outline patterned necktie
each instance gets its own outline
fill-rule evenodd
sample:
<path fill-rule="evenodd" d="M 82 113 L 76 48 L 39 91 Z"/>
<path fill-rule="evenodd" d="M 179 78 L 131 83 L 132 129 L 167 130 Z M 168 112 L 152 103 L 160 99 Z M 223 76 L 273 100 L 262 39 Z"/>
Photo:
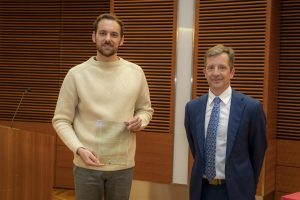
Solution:
<path fill-rule="evenodd" d="M 213 101 L 214 105 L 211 114 L 207 130 L 207 132 L 205 144 L 205 173 L 206 177 L 208 180 L 212 180 L 216 176 L 215 163 L 216 146 L 216 142 L 217 130 L 219 121 L 220 109 L 220 103 L 221 101 L 219 97 L 215 97 Z"/>

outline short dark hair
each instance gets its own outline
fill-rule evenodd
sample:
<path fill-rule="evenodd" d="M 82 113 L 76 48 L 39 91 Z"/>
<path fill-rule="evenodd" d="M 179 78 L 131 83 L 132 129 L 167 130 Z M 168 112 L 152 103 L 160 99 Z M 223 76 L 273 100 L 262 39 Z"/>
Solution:
<path fill-rule="evenodd" d="M 110 13 L 104 13 L 106 14 L 102 14 L 97 17 L 93 24 L 93 31 L 96 32 L 97 32 L 99 22 L 104 19 L 112 20 L 117 22 L 119 24 L 120 28 L 120 34 L 122 38 L 124 34 L 124 25 L 122 21 L 114 14 Z"/>
<path fill-rule="evenodd" d="M 234 63 L 235 55 L 234 50 L 230 47 L 225 46 L 221 44 L 219 44 L 215 46 L 208 49 L 205 55 L 204 61 L 205 67 L 207 63 L 207 58 L 210 57 L 219 55 L 223 53 L 226 53 L 228 55 L 229 61 L 229 65 L 231 69 L 234 68 Z"/>

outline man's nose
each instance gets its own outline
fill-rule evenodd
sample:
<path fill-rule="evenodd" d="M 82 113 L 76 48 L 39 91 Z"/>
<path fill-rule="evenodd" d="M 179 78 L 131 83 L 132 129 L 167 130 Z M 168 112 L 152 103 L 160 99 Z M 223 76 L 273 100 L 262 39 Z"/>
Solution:
<path fill-rule="evenodd" d="M 111 40 L 111 34 L 110 33 L 106 34 L 105 40 L 106 39 L 107 40 Z"/>
<path fill-rule="evenodd" d="M 215 74 L 219 74 L 221 70 L 217 67 L 215 67 L 212 72 Z"/>

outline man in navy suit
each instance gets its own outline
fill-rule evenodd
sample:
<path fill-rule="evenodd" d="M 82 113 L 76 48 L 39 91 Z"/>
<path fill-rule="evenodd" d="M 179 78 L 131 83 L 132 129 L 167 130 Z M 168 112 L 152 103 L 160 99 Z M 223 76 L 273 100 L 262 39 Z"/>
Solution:
<path fill-rule="evenodd" d="M 264 112 L 260 102 L 231 88 L 230 82 L 233 77 L 235 72 L 234 65 L 234 52 L 232 48 L 221 45 L 217 45 L 206 51 L 205 60 L 204 74 L 209 85 L 209 89 L 208 93 L 187 103 L 185 110 L 185 125 L 187 137 L 192 155 L 194 159 L 191 175 L 190 186 L 190 200 L 254 200 L 258 181 L 267 146 L 266 135 L 266 121 Z M 213 99 L 218 96 L 220 100 L 219 107 L 219 113 L 214 145 L 207 145 L 207 130 L 214 103 Z M 213 161 L 208 161 L 208 154 L 209 148 L 214 150 Z M 210 178 L 208 171 L 214 171 L 214 176 Z M 207 170 L 209 167 L 214 169 Z"/>

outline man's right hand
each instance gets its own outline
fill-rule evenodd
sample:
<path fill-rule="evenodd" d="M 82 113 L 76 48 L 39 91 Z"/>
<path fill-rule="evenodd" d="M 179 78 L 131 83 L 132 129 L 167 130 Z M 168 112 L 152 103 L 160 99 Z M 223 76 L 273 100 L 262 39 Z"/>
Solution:
<path fill-rule="evenodd" d="M 77 154 L 80 156 L 84 163 L 88 166 L 92 166 L 97 167 L 102 166 L 105 164 L 101 164 L 98 158 L 90 151 L 82 147 L 79 147 L 77 150 Z"/>

